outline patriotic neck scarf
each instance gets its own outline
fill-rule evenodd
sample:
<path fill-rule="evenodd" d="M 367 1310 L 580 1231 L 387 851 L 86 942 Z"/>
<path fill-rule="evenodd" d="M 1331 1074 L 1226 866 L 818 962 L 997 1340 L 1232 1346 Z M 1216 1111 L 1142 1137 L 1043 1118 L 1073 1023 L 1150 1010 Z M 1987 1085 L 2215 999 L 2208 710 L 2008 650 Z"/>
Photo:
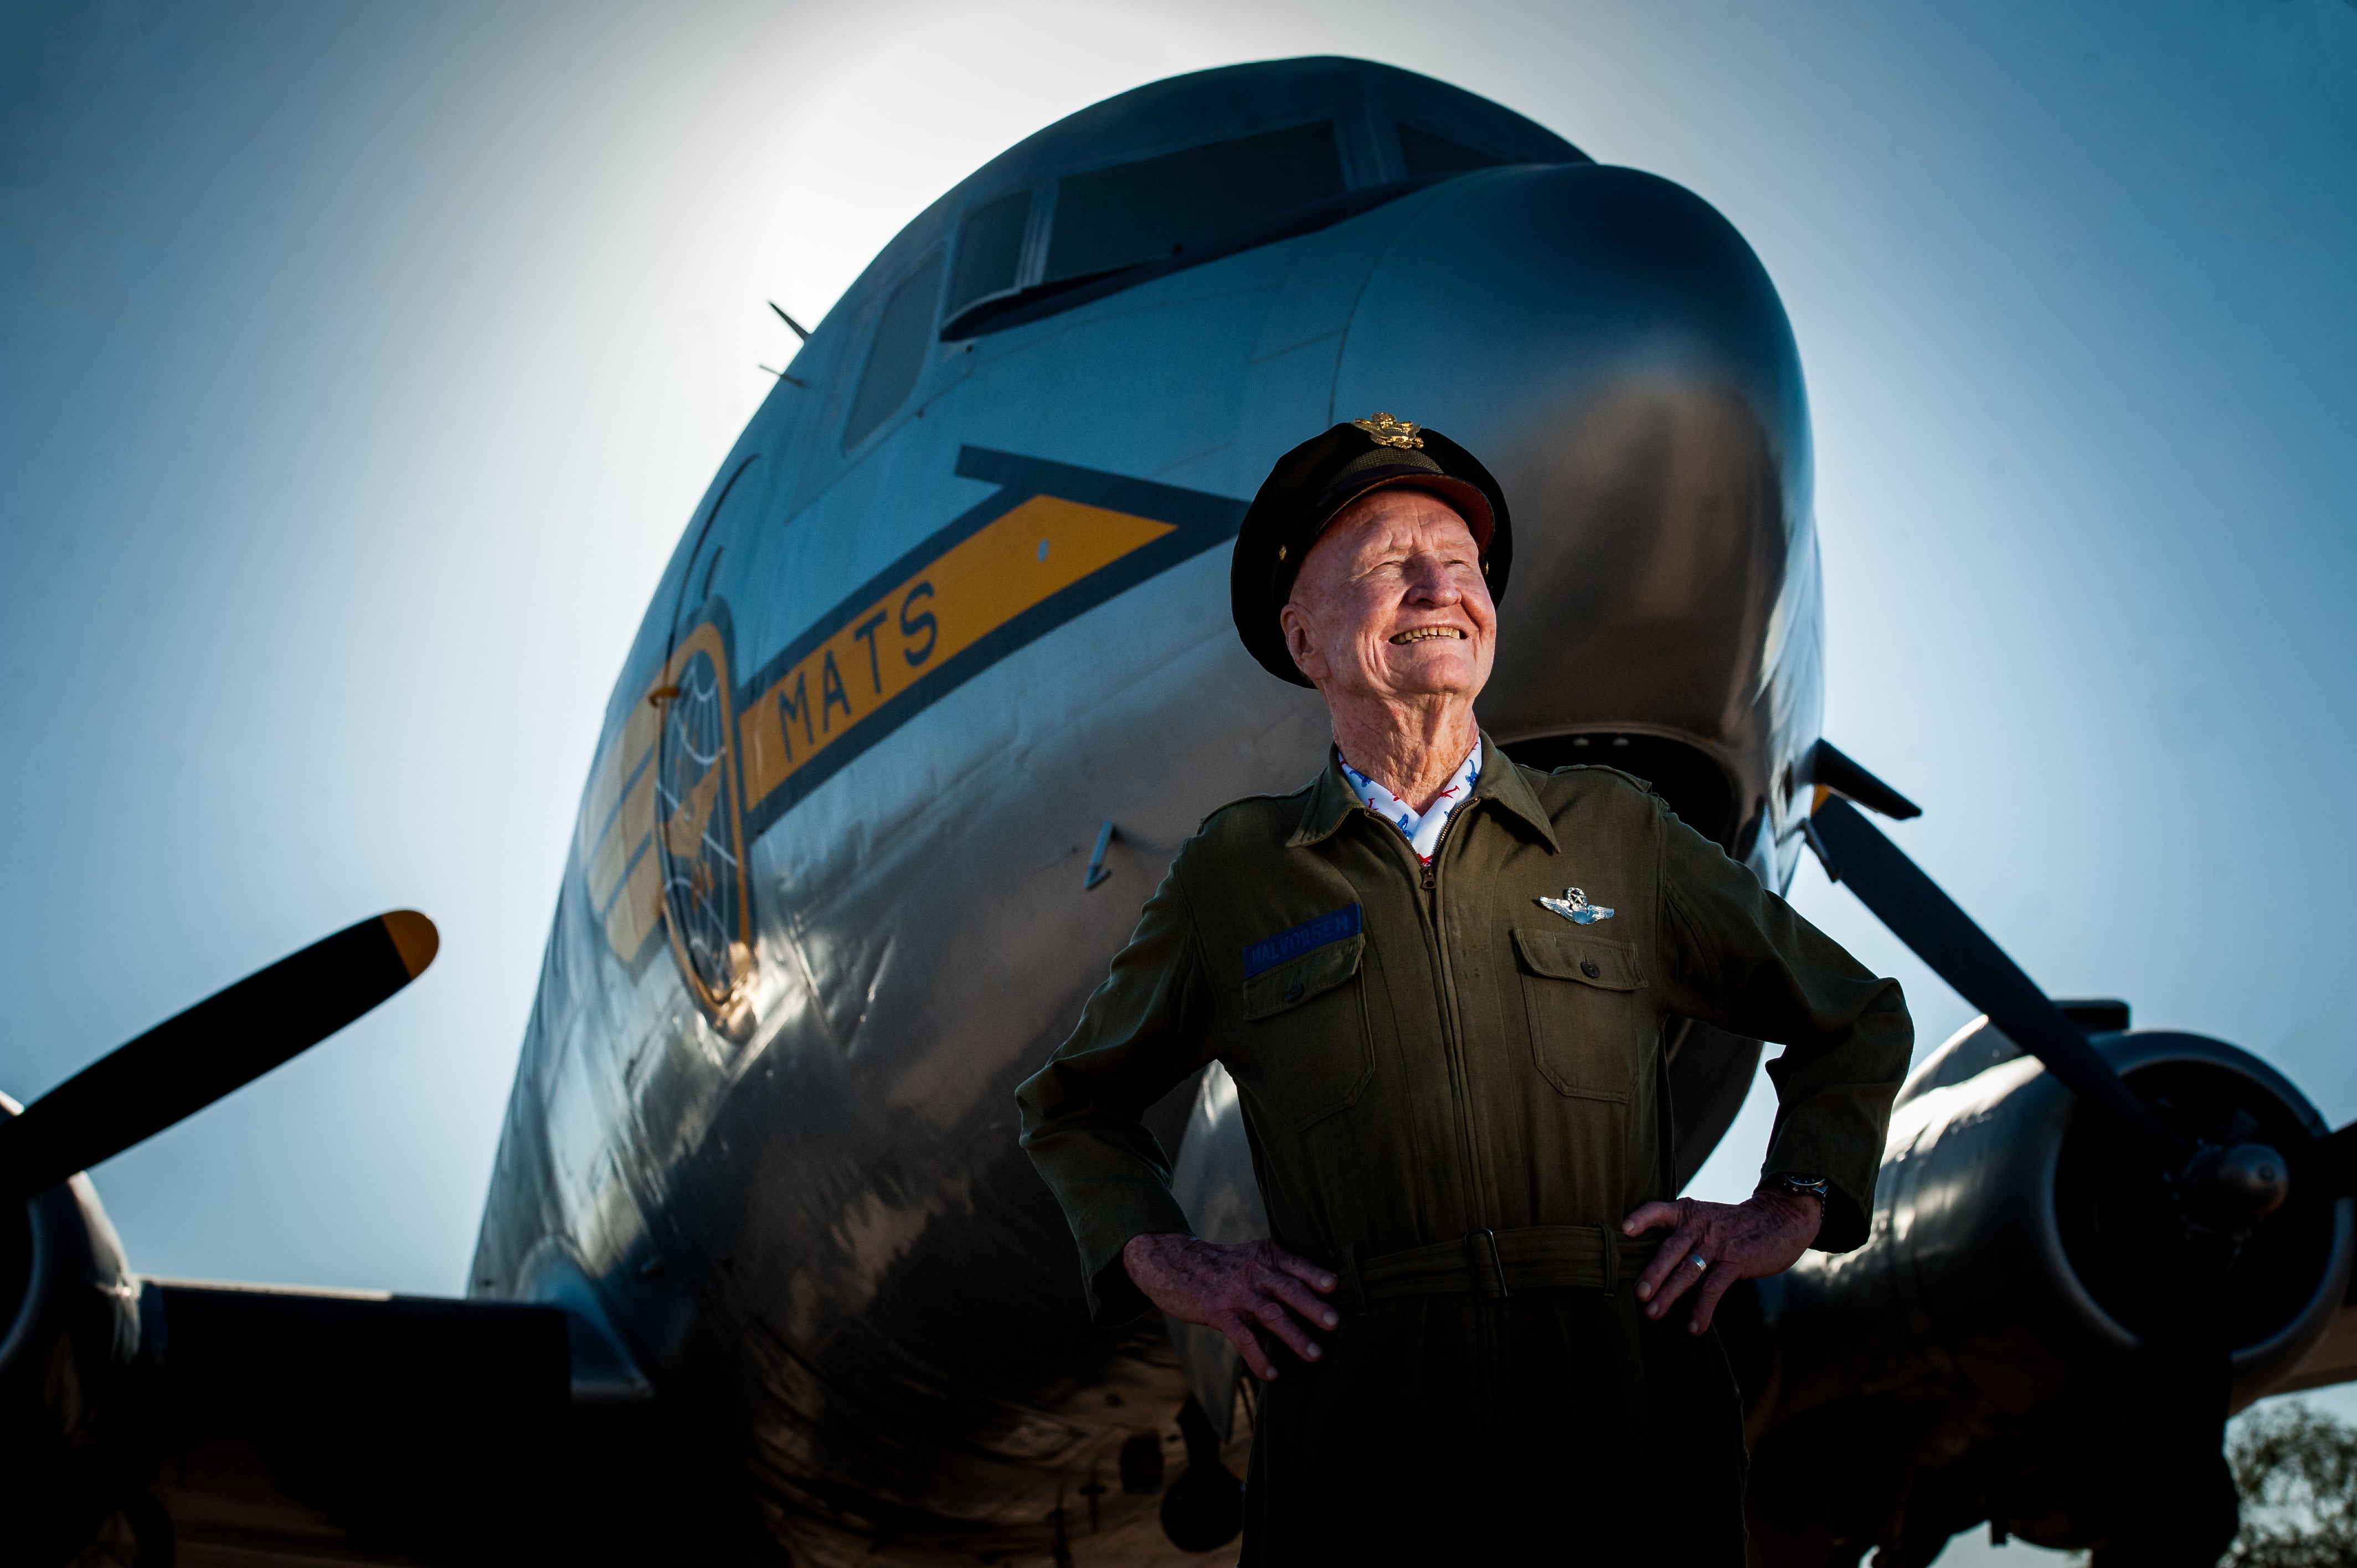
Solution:
<path fill-rule="evenodd" d="M 1338 757 L 1348 782 L 1371 811 L 1398 828 L 1420 860 L 1428 865 L 1449 816 L 1469 797 L 1481 770 L 1482 747 L 1478 736 L 1469 755 L 1429 810 L 1420 814 L 1378 782 Z"/>

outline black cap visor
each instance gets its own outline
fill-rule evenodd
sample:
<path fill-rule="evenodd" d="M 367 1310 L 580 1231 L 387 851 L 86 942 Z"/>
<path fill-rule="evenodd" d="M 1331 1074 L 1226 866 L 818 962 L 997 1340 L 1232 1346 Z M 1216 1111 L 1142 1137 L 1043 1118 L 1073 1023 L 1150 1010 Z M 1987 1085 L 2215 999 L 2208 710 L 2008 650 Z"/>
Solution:
<path fill-rule="evenodd" d="M 1413 489 L 1433 494 L 1460 514 L 1471 533 L 1478 550 L 1486 556 L 1494 531 L 1494 519 L 1488 498 L 1472 483 L 1424 467 L 1403 464 L 1361 469 L 1347 476 L 1346 480 L 1319 497 L 1306 512 L 1283 553 L 1285 585 L 1287 588 L 1309 549 L 1341 511 L 1374 491 L 1390 489 Z"/>

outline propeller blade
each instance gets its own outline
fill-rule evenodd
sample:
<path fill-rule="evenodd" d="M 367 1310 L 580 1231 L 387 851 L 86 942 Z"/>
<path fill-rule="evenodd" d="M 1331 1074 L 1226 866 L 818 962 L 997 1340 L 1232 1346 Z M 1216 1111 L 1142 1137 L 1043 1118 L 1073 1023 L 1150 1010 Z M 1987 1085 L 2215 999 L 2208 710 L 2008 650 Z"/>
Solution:
<path fill-rule="evenodd" d="M 1921 816 L 1921 808 L 1823 738 L 1818 740 L 1812 748 L 1803 768 L 1805 780 L 1887 817 L 1902 821 Z"/>
<path fill-rule="evenodd" d="M 1808 822 L 1810 842 L 1833 880 L 1846 884 L 1902 941 L 2010 1039 L 2039 1060 L 2083 1102 L 2096 1108 L 2175 1172 L 2194 1154 L 2194 1144 L 2158 1121 L 2084 1036 L 1974 920 L 1852 805 L 1820 784 L 1821 800 Z"/>
<path fill-rule="evenodd" d="M 421 974 L 438 951 L 438 932 L 424 914 L 398 909 L 351 926 L 238 982 L 116 1049 L 0 1125 L 0 1194 L 28 1197 L 151 1136 L 264 1074 L 373 1009 Z"/>

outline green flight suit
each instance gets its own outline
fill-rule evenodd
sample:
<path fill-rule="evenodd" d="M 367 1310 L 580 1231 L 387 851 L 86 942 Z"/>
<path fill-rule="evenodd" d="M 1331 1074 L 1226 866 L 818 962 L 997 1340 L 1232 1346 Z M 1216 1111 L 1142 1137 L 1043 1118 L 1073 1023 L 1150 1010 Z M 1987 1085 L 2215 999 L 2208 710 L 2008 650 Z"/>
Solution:
<path fill-rule="evenodd" d="M 1491 1550 L 1542 1560 L 1742 1563 L 1743 1451 L 1738 1394 L 1716 1335 L 1691 1336 L 1683 1301 L 1659 1323 L 1645 1318 L 1631 1286 L 1652 1248 L 1620 1238 L 1619 1222 L 1644 1200 L 1674 1197 L 1663 1022 L 1679 1014 L 1788 1047 L 1769 1068 L 1781 1099 L 1765 1170 L 1824 1176 L 1832 1186 L 1818 1247 L 1844 1251 L 1864 1241 L 1890 1103 L 1909 1059 L 1912 1030 L 1897 982 L 1874 977 L 1634 779 L 1609 768 L 1521 769 L 1485 735 L 1483 771 L 1426 865 L 1355 796 L 1334 762 L 1305 790 L 1223 807 L 1184 845 L 1072 1035 L 1019 1090 L 1024 1144 L 1069 1217 L 1096 1321 L 1121 1322 L 1147 1308 L 1120 1262 L 1131 1236 L 1190 1230 L 1142 1111 L 1212 1058 L 1232 1074 L 1275 1240 L 1341 1276 L 1322 1361 L 1306 1364 L 1274 1345 L 1282 1375 L 1260 1397 L 1248 1482 L 1243 1563 L 1369 1563 Z M 1539 904 L 1574 886 L 1611 915 L 1578 925 Z"/>

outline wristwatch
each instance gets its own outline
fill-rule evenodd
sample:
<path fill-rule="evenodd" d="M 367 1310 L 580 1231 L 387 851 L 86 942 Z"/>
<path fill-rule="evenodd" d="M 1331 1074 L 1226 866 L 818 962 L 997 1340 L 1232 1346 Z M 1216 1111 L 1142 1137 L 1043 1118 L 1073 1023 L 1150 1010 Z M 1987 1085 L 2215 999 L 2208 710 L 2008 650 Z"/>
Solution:
<path fill-rule="evenodd" d="M 1828 1198 L 1829 1184 L 1825 1177 L 1790 1172 L 1780 1172 L 1764 1177 L 1760 1185 L 1762 1190 L 1773 1189 L 1790 1194 L 1813 1197 L 1822 1204 Z"/>

